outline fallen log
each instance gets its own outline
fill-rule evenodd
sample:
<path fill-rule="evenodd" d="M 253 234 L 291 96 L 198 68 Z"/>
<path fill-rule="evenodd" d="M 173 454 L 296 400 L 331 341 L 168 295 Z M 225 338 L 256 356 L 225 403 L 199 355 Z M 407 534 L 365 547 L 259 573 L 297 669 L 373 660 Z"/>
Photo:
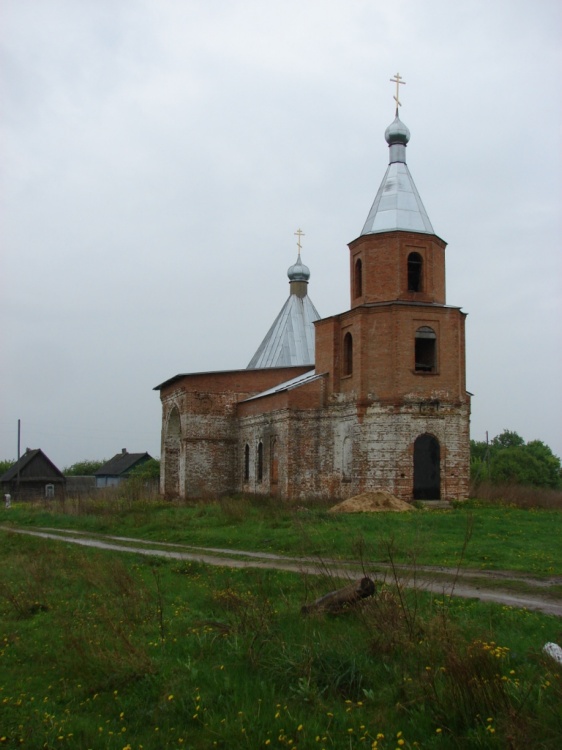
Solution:
<path fill-rule="evenodd" d="M 363 578 L 348 585 L 342 588 L 331 592 L 319 598 L 309 605 L 303 605 L 301 609 L 301 614 L 305 615 L 323 612 L 337 613 L 365 598 L 373 596 L 375 592 L 375 584 L 368 576 Z"/>

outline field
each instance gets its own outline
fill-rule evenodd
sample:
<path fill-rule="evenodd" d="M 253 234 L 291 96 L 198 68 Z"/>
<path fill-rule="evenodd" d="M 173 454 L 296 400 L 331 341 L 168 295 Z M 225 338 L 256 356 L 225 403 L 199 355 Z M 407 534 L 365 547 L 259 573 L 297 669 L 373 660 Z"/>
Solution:
<path fill-rule="evenodd" d="M 353 516 L 331 515 L 321 506 L 298 508 L 241 499 L 187 506 L 126 500 L 69 502 L 52 508 L 17 506 L 2 515 L 0 559 L 0 747 L 153 750 L 161 748 L 409 748 L 559 748 L 562 735 L 562 668 L 541 652 L 545 642 L 562 643 L 562 619 L 526 610 L 437 595 L 405 586 L 397 567 L 400 563 L 526 572 L 539 579 L 562 575 L 560 511 L 471 503 L 446 511 L 420 511 Z M 352 559 L 390 565 L 391 573 L 373 598 L 337 614 L 302 615 L 300 606 L 343 584 L 328 573 L 318 576 L 257 569 L 238 570 L 195 563 L 96 550 L 8 533 L 9 525 L 70 528 L 194 545 L 317 556 L 326 561 Z"/>

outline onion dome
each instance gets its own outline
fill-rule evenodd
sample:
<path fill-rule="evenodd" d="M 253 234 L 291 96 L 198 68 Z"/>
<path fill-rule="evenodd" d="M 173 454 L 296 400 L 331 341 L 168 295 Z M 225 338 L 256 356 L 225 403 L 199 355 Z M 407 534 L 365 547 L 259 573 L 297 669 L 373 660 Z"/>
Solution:
<path fill-rule="evenodd" d="M 390 147 L 395 144 L 401 144 L 406 145 L 410 139 L 410 132 L 406 125 L 401 121 L 397 115 L 395 119 L 387 128 L 385 132 L 385 139 Z"/>
<path fill-rule="evenodd" d="M 303 281 L 308 282 L 310 275 L 310 271 L 308 267 L 302 263 L 301 258 L 299 253 L 297 260 L 292 266 L 290 266 L 287 272 L 287 275 L 290 281 Z"/>

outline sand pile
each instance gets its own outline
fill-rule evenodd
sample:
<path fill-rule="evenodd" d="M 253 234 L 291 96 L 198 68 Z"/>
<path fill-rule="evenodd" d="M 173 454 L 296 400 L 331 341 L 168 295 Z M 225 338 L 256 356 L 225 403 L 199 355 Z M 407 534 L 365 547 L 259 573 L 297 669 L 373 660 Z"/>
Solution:
<path fill-rule="evenodd" d="M 406 502 L 401 500 L 387 491 L 379 490 L 380 491 L 366 492 L 345 500 L 329 509 L 329 512 L 343 512 L 347 513 L 362 512 L 376 512 L 387 511 L 401 512 L 413 510 L 413 506 Z"/>

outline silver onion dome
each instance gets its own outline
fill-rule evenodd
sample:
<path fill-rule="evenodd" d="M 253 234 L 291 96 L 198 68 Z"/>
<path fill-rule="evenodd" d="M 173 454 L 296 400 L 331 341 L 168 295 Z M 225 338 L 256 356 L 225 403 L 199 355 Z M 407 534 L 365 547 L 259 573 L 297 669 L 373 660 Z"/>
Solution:
<path fill-rule="evenodd" d="M 410 132 L 407 126 L 396 116 L 395 120 L 388 126 L 385 132 L 385 139 L 390 147 L 395 144 L 401 144 L 406 145 L 410 139 Z"/>
<path fill-rule="evenodd" d="M 290 266 L 287 272 L 287 275 L 290 281 L 303 281 L 308 282 L 310 275 L 310 271 L 308 267 L 302 263 L 299 252 L 297 260 L 294 264 Z"/>

